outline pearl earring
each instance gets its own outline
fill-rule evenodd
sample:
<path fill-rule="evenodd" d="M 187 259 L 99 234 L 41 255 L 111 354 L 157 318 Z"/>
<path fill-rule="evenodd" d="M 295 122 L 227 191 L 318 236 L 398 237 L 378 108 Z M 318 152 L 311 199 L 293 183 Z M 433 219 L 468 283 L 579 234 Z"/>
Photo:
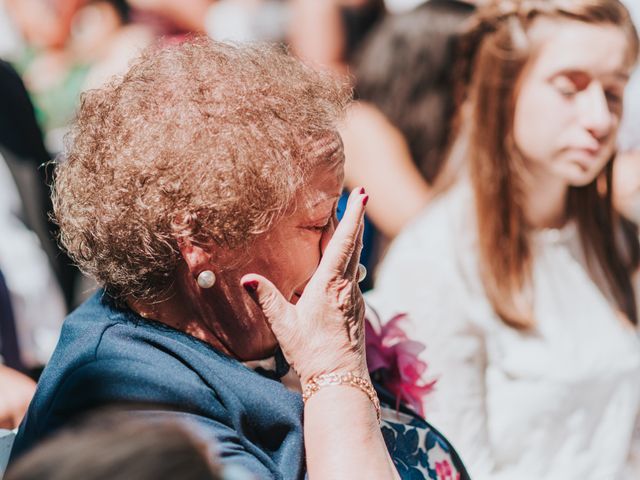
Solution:
<path fill-rule="evenodd" d="M 367 271 L 366 267 L 362 264 L 358 264 L 357 279 L 358 282 L 362 282 L 366 277 L 367 275 Z"/>
<path fill-rule="evenodd" d="M 197 283 L 200 288 L 207 289 L 212 287 L 215 283 L 216 277 L 213 271 L 209 270 L 205 270 L 200 272 L 197 278 Z"/>

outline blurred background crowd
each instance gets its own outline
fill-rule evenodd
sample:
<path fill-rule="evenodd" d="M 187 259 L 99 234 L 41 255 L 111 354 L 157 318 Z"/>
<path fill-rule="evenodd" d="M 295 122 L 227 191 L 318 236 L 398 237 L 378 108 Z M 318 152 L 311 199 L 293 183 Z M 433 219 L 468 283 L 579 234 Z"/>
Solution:
<path fill-rule="evenodd" d="M 12 391 L 0 390 L 0 402 L 27 402 L 33 385 L 56 344 L 63 318 L 97 288 L 75 268 L 56 242 L 56 226 L 49 216 L 51 208 L 49 189 L 54 167 L 51 160 L 64 154 L 64 138 L 78 108 L 82 92 L 108 82 L 112 76 L 122 74 L 139 51 L 156 42 L 177 43 L 192 33 L 205 34 L 216 40 L 239 42 L 269 41 L 286 44 L 292 53 L 313 65 L 345 77 L 352 84 L 356 100 L 340 128 L 346 153 L 345 190 L 364 184 L 371 198 L 368 208 L 363 261 L 371 273 L 362 289 L 373 288 L 376 267 L 390 241 L 428 204 L 439 184 L 447 184 L 455 166 L 443 167 L 445 159 L 456 146 L 458 107 L 463 104 L 469 73 L 461 33 L 480 0 L 0 0 L 0 277 L 0 336 L 3 365 L 27 376 L 15 376 Z M 614 173 L 617 190 L 614 202 L 631 220 L 640 221 L 640 76 L 637 70 L 628 84 Z M 640 26 L 640 0 L 626 0 L 626 5 Z M 16 427 L 16 418 L 0 418 L 0 427 Z"/>
<path fill-rule="evenodd" d="M 115 75 L 123 74 L 136 53 L 155 42 L 178 42 L 192 33 L 205 34 L 217 40 L 237 42 L 263 41 L 284 43 L 294 53 L 319 68 L 330 69 L 351 81 L 358 101 L 341 131 L 348 157 L 346 187 L 364 184 L 374 193 L 369 209 L 372 222 L 368 224 L 363 261 L 372 270 L 387 243 L 429 199 L 429 185 L 435 180 L 450 140 L 455 103 L 455 37 L 474 8 L 473 2 L 435 0 L 424 2 L 413 0 L 335 0 L 318 2 L 303 0 L 83 0 L 1 0 L 0 5 L 0 62 L 3 97 L 0 136 L 3 234 L 0 243 L 0 264 L 15 320 L 20 369 L 37 372 L 53 349 L 63 316 L 90 294 L 95 287 L 73 267 L 55 241 L 56 227 L 49 215 L 51 208 L 49 189 L 53 171 L 50 161 L 63 153 L 63 140 L 78 106 L 82 92 L 99 86 Z M 371 288 L 372 275 L 363 287 Z"/>

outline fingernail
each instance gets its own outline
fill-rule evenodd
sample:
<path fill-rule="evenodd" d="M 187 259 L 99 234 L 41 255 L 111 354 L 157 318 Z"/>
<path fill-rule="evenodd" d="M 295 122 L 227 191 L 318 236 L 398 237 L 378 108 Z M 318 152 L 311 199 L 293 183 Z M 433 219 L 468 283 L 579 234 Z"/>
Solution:
<path fill-rule="evenodd" d="M 258 285 L 258 281 L 256 280 L 250 280 L 252 281 L 245 282 L 243 285 L 245 289 L 249 292 L 255 292 L 257 289 Z"/>
<path fill-rule="evenodd" d="M 361 187 L 359 191 L 359 194 L 364 194 L 365 192 L 365 188 L 363 187 Z"/>
<path fill-rule="evenodd" d="M 369 196 L 367 195 L 363 198 L 362 202 L 363 206 L 366 206 L 369 199 Z"/>

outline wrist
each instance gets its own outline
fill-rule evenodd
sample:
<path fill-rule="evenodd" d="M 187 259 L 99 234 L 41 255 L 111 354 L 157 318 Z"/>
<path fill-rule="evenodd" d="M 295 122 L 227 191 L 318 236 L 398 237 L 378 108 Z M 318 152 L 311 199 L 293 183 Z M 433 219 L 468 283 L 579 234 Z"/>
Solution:
<path fill-rule="evenodd" d="M 319 366 L 308 365 L 313 368 L 304 369 L 307 371 L 297 372 L 303 387 L 313 379 L 321 376 L 335 373 L 350 372 L 357 376 L 370 380 L 369 372 L 363 355 L 352 361 L 331 362 L 327 368 L 318 368 Z"/>
<path fill-rule="evenodd" d="M 364 393 L 369 399 L 375 410 L 377 420 L 379 425 L 381 418 L 380 404 L 376 393 L 369 376 L 365 369 L 364 376 L 360 370 L 334 372 L 315 376 L 303 383 L 303 400 L 305 403 L 322 389 L 330 387 L 347 387 L 357 389 Z"/>

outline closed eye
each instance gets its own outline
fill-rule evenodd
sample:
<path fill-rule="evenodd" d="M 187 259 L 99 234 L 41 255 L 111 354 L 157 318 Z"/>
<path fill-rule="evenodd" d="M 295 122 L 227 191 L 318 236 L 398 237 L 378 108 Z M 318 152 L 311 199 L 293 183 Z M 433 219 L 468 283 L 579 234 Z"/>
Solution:
<path fill-rule="evenodd" d="M 336 213 L 336 207 L 334 204 L 331 214 L 327 217 L 318 222 L 315 222 L 310 225 L 303 226 L 302 228 L 315 232 L 324 232 L 328 228 L 335 222 L 337 222 Z"/>
<path fill-rule="evenodd" d="M 322 224 L 318 225 L 313 225 L 302 227 L 308 230 L 316 231 L 321 232 L 325 230 L 330 225 L 331 219 L 330 217 L 327 221 Z"/>
<path fill-rule="evenodd" d="M 316 233 L 320 233 L 325 231 L 331 226 L 337 224 L 336 210 L 337 208 L 337 200 L 333 205 L 330 212 L 325 213 L 325 216 L 309 222 L 309 224 L 300 226 L 300 228 Z"/>

